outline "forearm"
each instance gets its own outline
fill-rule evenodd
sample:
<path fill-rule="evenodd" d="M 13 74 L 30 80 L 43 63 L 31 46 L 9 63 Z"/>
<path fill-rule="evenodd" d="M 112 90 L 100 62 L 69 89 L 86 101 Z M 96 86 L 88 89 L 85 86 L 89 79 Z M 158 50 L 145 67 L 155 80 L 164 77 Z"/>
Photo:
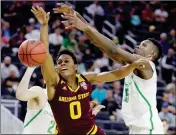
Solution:
<path fill-rule="evenodd" d="M 76 11 L 76 15 L 83 23 L 84 21 L 84 23 L 89 25 L 89 23 L 77 12 Z"/>
<path fill-rule="evenodd" d="M 132 71 L 136 68 L 135 67 L 133 64 L 129 64 L 124 66 L 123 66 L 119 68 L 117 74 L 116 75 L 118 79 L 119 80 L 124 78 L 130 74 L 132 72 L 134 72 Z"/>
<path fill-rule="evenodd" d="M 40 30 L 40 38 L 41 42 L 45 45 L 48 50 L 49 48 L 49 44 L 48 31 L 48 24 L 44 24 L 46 25 L 41 25 Z"/>
<path fill-rule="evenodd" d="M 32 74 L 35 68 L 29 68 L 31 67 L 27 68 L 27 69 L 21 81 L 20 82 L 18 87 L 16 91 L 16 95 L 17 97 L 22 96 L 23 93 L 27 92 L 30 80 Z"/>
<path fill-rule="evenodd" d="M 99 48 L 109 56 L 110 58 L 115 60 L 118 61 L 118 56 L 117 58 L 119 51 L 115 43 L 111 40 L 98 32 L 96 29 L 89 26 L 84 30 L 84 32 L 87 36 L 92 42 L 95 46 Z"/>

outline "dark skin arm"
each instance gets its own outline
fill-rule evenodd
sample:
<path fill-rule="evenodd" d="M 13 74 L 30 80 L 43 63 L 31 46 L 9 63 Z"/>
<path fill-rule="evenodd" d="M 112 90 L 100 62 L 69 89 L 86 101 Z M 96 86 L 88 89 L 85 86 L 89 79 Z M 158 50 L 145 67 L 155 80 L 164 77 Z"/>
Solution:
<path fill-rule="evenodd" d="M 134 69 L 138 69 L 145 68 L 145 63 L 148 61 L 141 59 L 140 60 L 133 62 L 135 63 L 124 65 L 126 66 L 123 66 L 118 69 L 106 72 L 98 73 L 89 73 L 89 72 L 85 74 L 84 75 L 90 83 L 94 84 L 101 83 L 110 82 L 123 79 L 124 78 L 130 74 Z"/>
<path fill-rule="evenodd" d="M 111 40 L 100 33 L 94 28 L 89 25 L 82 16 L 75 11 L 70 7 L 65 4 L 63 4 L 59 7 L 54 9 L 55 13 L 62 13 L 64 14 L 63 18 L 68 20 L 63 22 L 66 27 L 64 28 L 69 29 L 75 27 L 80 30 L 83 31 L 92 42 L 95 46 L 99 48 L 104 52 L 112 59 L 119 63 L 124 64 L 129 64 L 140 59 L 141 58 L 146 58 L 135 54 L 132 54 L 117 47 L 115 43 Z M 144 69 L 138 69 L 134 70 L 134 73 L 140 77 L 144 79 L 149 79 L 152 77 L 153 73 L 151 66 L 149 63 L 150 62 L 147 62 Z"/>
<path fill-rule="evenodd" d="M 41 26 L 40 29 L 40 39 L 43 44 L 44 44 L 47 49 L 47 56 L 45 61 L 41 66 L 42 76 L 43 74 L 44 79 L 46 82 L 48 98 L 48 100 L 52 100 L 54 96 L 55 92 L 55 87 L 59 81 L 59 76 L 55 69 L 53 60 L 49 52 L 49 48 L 48 33 L 48 25 L 49 17 L 49 13 L 46 13 L 43 9 L 43 8 L 37 6 L 32 8 L 31 12 L 32 11 L 36 18 L 39 22 Z"/>
<path fill-rule="evenodd" d="M 114 42 L 100 33 L 95 29 L 91 27 L 87 26 L 88 27 L 85 27 L 84 31 L 88 37 L 93 43 L 93 44 L 99 48 L 109 56 L 109 57 L 117 62 L 122 63 L 120 64 L 132 63 L 140 59 L 140 58 L 144 58 L 145 59 L 144 57 L 134 54 L 132 54 L 117 47 Z M 141 69 L 135 69 L 134 72 L 136 75 L 144 79 L 150 79 L 152 77 L 153 73 L 153 71 L 148 61 L 145 65 L 145 68 Z"/>

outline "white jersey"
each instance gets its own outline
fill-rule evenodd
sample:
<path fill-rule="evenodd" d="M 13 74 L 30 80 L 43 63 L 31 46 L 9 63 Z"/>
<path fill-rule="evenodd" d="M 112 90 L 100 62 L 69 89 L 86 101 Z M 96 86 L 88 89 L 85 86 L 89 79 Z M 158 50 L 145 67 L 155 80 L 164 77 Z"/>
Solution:
<path fill-rule="evenodd" d="M 39 110 L 35 110 L 27 109 L 27 111 L 24 123 L 24 129 L 23 134 L 54 134 L 56 127 L 56 125 L 54 117 L 52 111 L 48 102 L 47 102 L 45 107 Z"/>
<path fill-rule="evenodd" d="M 138 127 L 150 130 L 160 129 L 162 130 L 163 129 L 161 120 L 160 119 L 158 113 L 158 111 L 156 107 L 157 103 L 156 99 L 157 85 L 157 76 L 155 66 L 153 62 L 149 61 L 150 64 L 153 70 L 153 75 L 151 79 L 147 80 L 142 79 L 134 74 L 133 72 L 131 73 L 125 78 L 123 96 L 122 106 L 122 110 L 121 112 L 125 122 L 127 126 L 131 127 L 132 126 Z"/>

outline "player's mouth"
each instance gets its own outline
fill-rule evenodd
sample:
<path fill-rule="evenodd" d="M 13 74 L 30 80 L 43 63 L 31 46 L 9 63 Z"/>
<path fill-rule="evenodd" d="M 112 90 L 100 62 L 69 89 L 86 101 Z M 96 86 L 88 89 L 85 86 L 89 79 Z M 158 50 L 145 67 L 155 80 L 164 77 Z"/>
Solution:
<path fill-rule="evenodd" d="M 63 71 L 69 70 L 65 67 L 64 67 L 60 70 Z"/>

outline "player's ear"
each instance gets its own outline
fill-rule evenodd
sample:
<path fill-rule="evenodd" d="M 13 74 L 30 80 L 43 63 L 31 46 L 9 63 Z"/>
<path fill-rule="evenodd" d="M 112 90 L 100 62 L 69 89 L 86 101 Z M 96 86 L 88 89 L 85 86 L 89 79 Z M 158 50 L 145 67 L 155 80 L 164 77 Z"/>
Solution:
<path fill-rule="evenodd" d="M 75 64 L 75 69 L 77 73 L 78 67 L 78 66 L 79 65 Z"/>
<path fill-rule="evenodd" d="M 151 61 L 156 58 L 156 56 L 157 56 L 155 52 L 150 53 L 147 57 L 148 59 L 149 60 Z"/>

